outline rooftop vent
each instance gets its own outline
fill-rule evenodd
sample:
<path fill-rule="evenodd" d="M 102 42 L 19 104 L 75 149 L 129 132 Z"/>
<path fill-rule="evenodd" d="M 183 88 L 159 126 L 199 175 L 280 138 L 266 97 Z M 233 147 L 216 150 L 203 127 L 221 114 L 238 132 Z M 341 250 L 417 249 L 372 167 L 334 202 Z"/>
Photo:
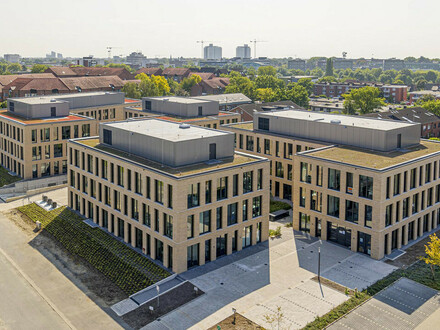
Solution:
<path fill-rule="evenodd" d="M 191 126 L 188 124 L 183 123 L 179 125 L 179 128 L 182 129 L 189 129 Z"/>
<path fill-rule="evenodd" d="M 331 123 L 334 124 L 340 124 L 341 122 L 341 121 L 337 119 L 335 119 L 331 120 Z"/>
<path fill-rule="evenodd" d="M 56 102 L 56 99 L 50 99 L 50 102 Z"/>

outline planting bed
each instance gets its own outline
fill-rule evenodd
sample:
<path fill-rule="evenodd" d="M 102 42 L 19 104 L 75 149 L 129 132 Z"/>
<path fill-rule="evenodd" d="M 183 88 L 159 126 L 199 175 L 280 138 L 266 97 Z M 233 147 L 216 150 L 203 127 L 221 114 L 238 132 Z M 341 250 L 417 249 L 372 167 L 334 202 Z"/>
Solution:
<path fill-rule="evenodd" d="M 65 207 L 62 207 L 49 212 L 44 210 L 35 204 L 30 204 L 17 209 L 24 214 L 34 222 L 40 221 L 44 230 L 51 234 L 63 247 L 71 253 L 84 259 L 109 279 L 128 295 L 130 295 L 170 275 L 168 272 L 119 241 L 97 228 L 93 229 L 83 222 L 83 218 Z"/>

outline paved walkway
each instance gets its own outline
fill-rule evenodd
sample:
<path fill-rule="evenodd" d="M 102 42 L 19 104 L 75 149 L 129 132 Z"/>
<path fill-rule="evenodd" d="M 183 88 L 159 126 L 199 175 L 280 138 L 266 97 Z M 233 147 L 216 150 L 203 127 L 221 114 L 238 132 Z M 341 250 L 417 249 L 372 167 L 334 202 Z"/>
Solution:
<path fill-rule="evenodd" d="M 246 249 L 233 256 L 228 256 L 181 274 L 206 293 L 204 295 L 168 314 L 157 321 L 149 324 L 143 329 L 207 329 L 232 314 L 232 308 L 236 308 L 238 312 L 255 322 L 269 329 L 271 326 L 264 321 L 264 314 L 274 314 L 278 305 L 282 308 L 285 318 L 284 327 L 294 329 L 301 328 L 317 316 L 324 314 L 347 299 L 344 293 L 322 286 L 311 279 L 316 276 L 318 264 L 318 247 L 321 247 L 321 267 L 323 274 L 336 267 L 349 268 L 368 259 L 368 267 L 378 272 L 365 273 L 360 280 L 355 281 L 340 271 L 341 276 L 337 276 L 338 272 L 333 272 L 334 278 L 344 285 L 344 280 L 349 284 L 354 283 L 360 288 L 363 283 L 370 281 L 369 277 L 382 278 L 395 268 L 330 243 L 309 238 L 299 233 L 293 234 L 293 230 L 283 227 L 283 239 L 269 241 L 269 249 L 264 244 Z M 239 256 L 245 254 L 244 259 Z"/>
<path fill-rule="evenodd" d="M 32 315 L 37 312 L 41 312 L 40 318 L 55 322 L 50 326 L 41 326 L 46 329 L 63 328 L 62 323 L 66 328 L 87 329 L 122 329 L 120 325 L 84 293 L 79 286 L 68 278 L 47 259 L 29 244 L 35 235 L 31 235 L 24 232 L 0 213 L 0 250 L 14 266 L 16 273 L 22 274 L 22 277 L 4 275 L 12 283 L 7 287 L 17 289 L 15 299 L 20 299 L 21 307 L 16 309 L 21 311 L 21 316 L 11 309 L 14 303 L 14 296 L 13 292 L 3 294 L 4 287 L 0 287 L 0 300 L 2 304 L 8 303 L 10 299 L 6 298 L 7 294 L 11 296 L 11 308 L 0 308 L 0 320 L 7 325 L 14 321 L 12 329 L 25 329 L 36 328 L 27 326 L 29 321 L 26 314 Z M 58 191 L 46 193 L 57 202 L 63 203 L 63 196 L 68 194 Z M 7 204 L 0 204 L 0 212 L 22 205 L 22 200 Z M 36 310 L 29 307 L 33 302 L 37 302 Z M 39 319 L 37 316 L 34 321 L 36 326 Z M 41 194 L 33 199 L 41 199 Z M 1 278 L 3 283 L 3 277 L 0 273 Z M 22 283 L 27 281 L 27 285 Z M 39 299 L 35 292 L 39 294 Z M 51 306 L 47 308 L 41 306 Z"/>
<path fill-rule="evenodd" d="M 415 328 L 437 310 L 440 308 L 440 292 L 413 281 L 405 278 L 401 278 L 391 286 L 380 292 L 367 302 L 354 310 L 328 328 L 332 330 L 347 329 L 363 329 L 374 328 L 404 330 L 409 330 Z M 438 328 L 438 322 L 436 326 L 430 329 Z"/>

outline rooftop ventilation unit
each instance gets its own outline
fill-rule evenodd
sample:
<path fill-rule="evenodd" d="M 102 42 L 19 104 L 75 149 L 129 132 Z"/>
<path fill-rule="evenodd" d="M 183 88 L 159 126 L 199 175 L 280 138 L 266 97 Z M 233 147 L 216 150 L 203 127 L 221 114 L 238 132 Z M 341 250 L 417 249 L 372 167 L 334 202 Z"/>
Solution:
<path fill-rule="evenodd" d="M 50 99 L 50 102 L 56 102 L 56 99 Z"/>
<path fill-rule="evenodd" d="M 182 129 L 189 129 L 191 126 L 188 124 L 183 123 L 179 125 L 179 128 Z"/>
<path fill-rule="evenodd" d="M 334 119 L 330 121 L 332 124 L 340 124 L 341 122 L 341 121 L 337 119 Z"/>

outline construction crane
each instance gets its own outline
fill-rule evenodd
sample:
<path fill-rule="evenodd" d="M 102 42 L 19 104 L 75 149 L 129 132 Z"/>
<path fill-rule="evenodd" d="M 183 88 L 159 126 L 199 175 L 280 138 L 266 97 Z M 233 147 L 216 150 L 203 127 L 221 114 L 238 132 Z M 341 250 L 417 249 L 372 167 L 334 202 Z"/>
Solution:
<path fill-rule="evenodd" d="M 107 48 L 108 56 L 109 60 L 111 57 L 111 53 L 112 49 L 117 49 L 122 47 L 108 46 Z"/>
<path fill-rule="evenodd" d="M 266 42 L 268 41 L 253 39 L 255 40 L 252 40 L 249 42 L 254 44 L 254 58 L 257 58 L 257 54 L 256 49 L 257 43 L 262 42 Z"/>
<path fill-rule="evenodd" d="M 196 41 L 196 42 L 201 44 L 201 57 L 203 60 L 204 56 L 204 43 L 212 42 L 214 41 L 198 40 L 200 41 Z"/>

